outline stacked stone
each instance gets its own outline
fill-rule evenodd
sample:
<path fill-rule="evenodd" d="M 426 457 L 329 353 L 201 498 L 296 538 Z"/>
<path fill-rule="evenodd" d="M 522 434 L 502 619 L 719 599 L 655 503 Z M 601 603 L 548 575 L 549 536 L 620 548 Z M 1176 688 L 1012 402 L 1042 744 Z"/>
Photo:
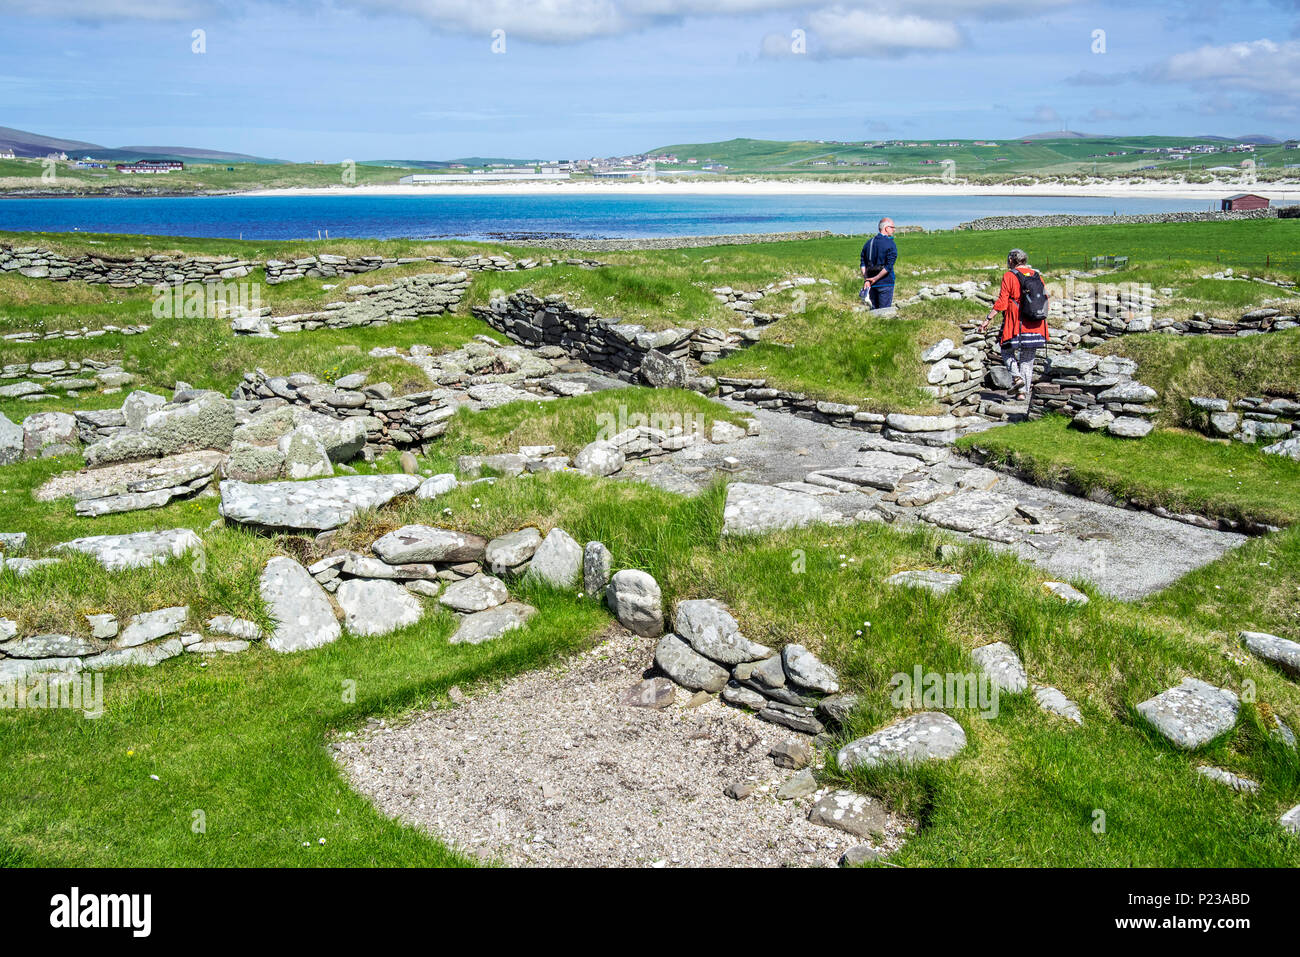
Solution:
<path fill-rule="evenodd" d="M 484 552 L 488 541 L 480 536 L 423 526 L 408 526 L 372 544 L 372 556 L 348 550 L 337 550 L 307 567 L 308 572 L 327 592 L 335 593 L 347 580 L 393 581 L 418 595 L 435 596 L 443 584 L 465 580 L 482 575 L 484 568 Z M 416 555 L 413 545 L 402 549 L 388 547 L 399 539 L 418 540 L 427 546 Z"/>
<path fill-rule="evenodd" d="M 717 300 L 745 317 L 746 321 L 758 325 L 763 325 L 784 318 L 785 313 L 769 313 L 758 310 L 755 305 L 768 295 L 796 288 L 820 284 L 831 285 L 829 280 L 805 276 L 782 280 L 771 283 L 762 289 L 748 292 L 727 286 L 716 287 L 711 290 Z"/>
<path fill-rule="evenodd" d="M 1048 215 L 998 216 L 986 217 L 959 224 L 957 229 L 974 230 L 995 230 L 1020 229 L 1059 226 L 1108 225 L 1128 223 L 1173 223 L 1278 218 L 1278 208 L 1255 210 L 1196 212 L 1179 212 L 1114 216 L 1104 215 Z"/>
<path fill-rule="evenodd" d="M 262 336 L 326 328 L 343 328 L 361 326 L 383 326 L 393 322 L 411 321 L 424 316 L 441 314 L 455 309 L 471 282 L 466 271 L 450 274 L 430 274 L 398 278 L 391 283 L 372 286 L 357 285 L 347 288 L 351 300 L 330 302 L 319 312 L 285 316 L 270 316 L 266 307 L 253 311 L 242 311 L 231 319 L 231 328 L 235 333 Z"/>
<path fill-rule="evenodd" d="M 727 703 L 754 711 L 760 719 L 813 736 L 824 732 L 828 725 L 840 725 L 857 704 L 853 696 L 840 694 L 839 676 L 802 645 L 788 645 L 779 652 L 746 638 L 726 606 L 714 599 L 682 601 L 678 604 L 674 622 L 675 632 L 664 635 L 657 646 L 654 661 L 656 667 L 678 684 L 690 690 L 718 693 Z"/>
<path fill-rule="evenodd" d="M 501 255 L 482 255 L 463 257 L 388 257 L 375 255 L 350 258 L 331 254 L 322 254 L 288 261 L 268 260 L 265 264 L 268 285 L 304 278 L 326 278 L 353 275 L 386 268 L 424 262 L 446 265 L 459 270 L 476 271 L 515 271 L 563 264 L 591 268 L 603 266 L 599 261 L 587 259 L 542 260 L 527 258 L 517 260 Z"/>
<path fill-rule="evenodd" d="M 129 666 L 153 666 L 184 653 L 241 653 L 263 637 L 261 628 L 251 620 L 222 615 L 206 620 L 203 631 L 190 628 L 190 607 L 174 606 L 134 615 L 122 626 L 113 614 L 86 614 L 86 628 L 75 634 L 39 634 L 19 636 L 16 621 L 0 617 L 0 681 L 73 681 L 77 673 Z"/>
<path fill-rule="evenodd" d="M 955 284 L 946 284 L 922 285 L 914 296 L 897 301 L 896 305 L 909 305 L 937 299 L 971 300 L 991 304 L 995 299 L 987 290 L 990 283 L 972 281 Z"/>
<path fill-rule="evenodd" d="M 54 360 L 5 364 L 0 371 L 0 380 L 22 380 L 0 386 L 0 398 L 15 399 L 34 402 L 52 398 L 52 389 L 73 396 L 82 391 L 99 388 L 117 389 L 133 380 L 133 375 L 124 372 L 119 363 L 89 359 L 79 360 Z"/>
<path fill-rule="evenodd" d="M 112 333 L 124 335 L 136 335 L 148 331 L 148 324 L 136 324 L 125 326 L 110 324 L 96 329 L 87 328 L 46 331 L 29 330 L 7 333 L 2 338 L 7 341 L 26 342 L 57 340 L 74 340 L 93 339 Z"/>
<path fill-rule="evenodd" d="M 651 349 L 672 360 L 684 360 L 690 355 L 690 341 L 696 330 L 683 328 L 650 331 L 639 325 L 601 317 L 589 308 L 573 308 L 558 294 L 541 299 L 526 288 L 505 297 L 494 298 L 487 308 L 475 307 L 474 314 L 516 342 L 529 346 L 558 346 L 573 358 L 629 381 L 637 381 L 644 358 Z"/>
<path fill-rule="evenodd" d="M 1190 319 L 1176 322 L 1169 320 L 1168 331 L 1189 334 L 1202 334 L 1240 337 L 1295 328 L 1300 322 L 1295 314 L 1285 314 L 1279 309 L 1270 307 L 1252 310 L 1243 314 L 1235 321 L 1206 316 L 1204 313 L 1195 313 Z"/>
<path fill-rule="evenodd" d="M 508 271 L 558 265 L 569 265 L 591 268 L 603 266 L 600 261 L 582 258 L 543 260 L 528 258 L 517 260 L 502 255 L 480 255 L 464 257 L 402 257 L 367 256 L 351 258 L 329 254 L 305 257 L 291 261 L 269 260 L 264 263 L 231 256 L 197 257 L 154 255 L 146 257 L 119 257 L 107 255 L 66 256 L 41 247 L 2 244 L 0 248 L 0 271 L 17 271 L 30 278 L 44 278 L 62 281 L 73 280 L 124 287 L 162 283 L 217 282 L 243 278 L 260 265 L 264 265 L 268 285 L 306 277 L 337 277 L 419 262 L 429 262 L 469 271 Z"/>
<path fill-rule="evenodd" d="M 1212 437 L 1227 438 L 1249 444 L 1272 444 L 1300 438 L 1300 397 L 1294 394 L 1290 396 L 1258 397 L 1246 397 L 1230 402 L 1226 399 L 1209 397 L 1193 397 L 1189 399 L 1192 421 L 1201 432 Z"/>
<path fill-rule="evenodd" d="M 922 352 L 921 358 L 926 367 L 927 385 L 922 389 L 956 415 L 974 415 L 979 403 L 979 394 L 986 376 L 985 350 L 982 336 L 973 329 L 958 347 L 951 339 L 945 338 Z"/>
<path fill-rule="evenodd" d="M 104 255 L 67 257 L 49 250 L 32 246 L 16 247 L 0 244 L 0 271 L 16 271 L 30 278 L 44 278 L 60 281 L 72 280 L 123 287 L 169 283 L 226 281 L 246 277 L 257 263 L 231 256 L 217 257 L 177 257 L 158 254 L 146 257 L 117 257 Z"/>
<path fill-rule="evenodd" d="M 367 384 L 363 375 L 344 376 L 331 386 L 306 372 L 287 376 L 269 376 L 261 370 L 247 373 L 232 397 L 249 412 L 266 412 L 283 405 L 296 406 L 338 420 L 356 420 L 370 457 L 393 448 L 405 448 L 423 443 L 443 434 L 458 405 L 448 390 L 438 389 L 396 396 L 390 383 Z"/>
<path fill-rule="evenodd" d="M 1030 406 L 1031 414 L 1059 413 L 1072 416 L 1076 427 L 1086 430 L 1102 430 L 1121 437 L 1141 438 L 1154 428 L 1152 420 L 1159 410 L 1153 403 L 1158 397 L 1156 391 L 1136 380 L 1137 362 L 1127 358 L 1095 355 L 1084 349 L 1064 355 L 1050 357 L 1039 381 L 1034 384 Z"/>

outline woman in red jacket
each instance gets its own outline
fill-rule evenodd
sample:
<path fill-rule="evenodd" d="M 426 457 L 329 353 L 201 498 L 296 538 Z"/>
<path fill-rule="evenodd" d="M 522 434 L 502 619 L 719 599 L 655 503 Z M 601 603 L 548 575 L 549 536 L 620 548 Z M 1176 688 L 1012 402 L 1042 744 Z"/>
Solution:
<path fill-rule="evenodd" d="M 1019 400 L 1029 400 L 1036 350 L 1047 347 L 1048 331 L 1046 320 L 1047 300 L 1038 272 L 1028 265 L 1026 252 L 1014 248 L 1008 255 L 1008 269 L 1003 275 L 999 294 L 979 330 L 984 332 L 998 312 L 1003 314 L 1000 341 L 1002 360 L 1013 377 L 1013 385 L 1018 391 Z M 1040 298 L 1038 309 L 1042 317 L 1037 319 L 1030 315 L 1022 315 L 1022 295 L 1029 288 L 1037 288 Z M 1028 283 L 1021 282 L 1026 278 L 1030 279 Z"/>

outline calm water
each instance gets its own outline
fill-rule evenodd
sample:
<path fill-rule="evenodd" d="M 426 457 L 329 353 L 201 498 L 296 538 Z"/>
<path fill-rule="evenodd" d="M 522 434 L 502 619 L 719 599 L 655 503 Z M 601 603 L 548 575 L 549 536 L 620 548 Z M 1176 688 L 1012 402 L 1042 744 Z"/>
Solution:
<path fill-rule="evenodd" d="M 871 233 L 878 218 L 887 214 L 902 224 L 944 229 L 980 216 L 1026 214 L 1138 214 L 1200 209 L 1204 204 L 1191 200 L 1025 197 L 737 196 L 468 195 L 462 196 L 327 196 L 23 199 L 0 199 L 0 230 L 110 233 L 256 239 L 307 239 L 328 232 L 331 237 L 370 238 L 539 238 L 553 236 L 590 238 L 649 237 L 825 230 L 847 234 Z"/>

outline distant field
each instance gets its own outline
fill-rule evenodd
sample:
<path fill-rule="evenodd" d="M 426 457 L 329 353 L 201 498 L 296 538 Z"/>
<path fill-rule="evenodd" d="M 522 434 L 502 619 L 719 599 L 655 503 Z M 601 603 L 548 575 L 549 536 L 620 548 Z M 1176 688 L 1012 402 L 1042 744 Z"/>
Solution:
<path fill-rule="evenodd" d="M 675 154 L 680 162 L 656 165 L 657 174 L 698 173 L 706 166 L 719 165 L 708 174 L 716 178 L 748 177 L 828 180 L 865 180 L 940 179 L 945 161 L 952 160 L 956 177 L 974 183 L 1003 182 L 1025 177 L 1057 180 L 1108 177 L 1163 179 L 1180 178 L 1188 182 L 1210 182 L 1230 174 L 1210 171 L 1215 167 L 1239 167 L 1244 159 L 1253 161 L 1260 181 L 1300 180 L 1300 170 L 1287 170 L 1288 163 L 1300 163 L 1300 150 L 1287 150 L 1284 145 L 1257 145 L 1253 152 L 1226 152 L 1231 143 L 1187 137 L 1122 137 L 1101 139 L 1000 140 L 989 146 L 971 140 L 907 141 L 876 148 L 867 143 L 840 144 L 827 142 L 736 139 L 723 142 L 669 145 L 647 151 L 647 155 Z M 60 162 L 55 183 L 41 182 L 42 160 L 0 160 L 0 192 L 31 189 L 85 191 L 126 187 L 175 191 L 239 191 L 252 189 L 396 184 L 404 175 L 467 172 L 434 168 L 426 161 L 349 161 L 325 163 L 186 162 L 185 171 L 154 176 L 124 175 L 112 168 L 84 170 Z M 1202 144 L 1216 145 L 1221 151 L 1175 160 L 1168 154 L 1142 154 L 1139 150 Z M 496 158 L 467 160 L 467 165 L 527 161 Z M 587 173 L 577 172 L 574 179 L 587 179 Z"/>
<path fill-rule="evenodd" d="M 1300 162 L 1300 150 L 1288 150 L 1282 145 L 1258 145 L 1252 153 L 1221 152 L 1190 155 L 1188 159 L 1174 160 L 1167 154 L 1140 154 L 1138 150 L 1208 144 L 1224 149 L 1235 144 L 1184 137 L 1119 137 L 1103 139 L 998 140 L 992 145 L 978 145 L 972 140 L 946 140 L 877 147 L 812 141 L 776 141 L 737 139 L 723 142 L 669 145 L 649 151 L 654 155 L 671 154 L 683 162 L 677 165 L 658 165 L 659 173 L 718 164 L 727 166 L 726 174 L 810 174 L 839 177 L 941 176 L 943 160 L 953 160 L 958 177 L 1135 175 L 1209 177 L 1208 168 L 1219 166 L 1239 166 L 1243 159 L 1255 160 L 1258 175 L 1282 174 L 1287 163 Z M 685 163 L 690 157 L 699 160 L 695 165 Z"/>

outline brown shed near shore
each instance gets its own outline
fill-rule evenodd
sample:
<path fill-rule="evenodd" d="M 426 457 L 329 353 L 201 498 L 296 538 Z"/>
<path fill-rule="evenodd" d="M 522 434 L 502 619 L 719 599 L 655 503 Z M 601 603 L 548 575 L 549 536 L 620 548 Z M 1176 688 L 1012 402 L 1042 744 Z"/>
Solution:
<path fill-rule="evenodd" d="M 1221 211 L 1236 211 L 1262 209 L 1268 208 L 1270 204 L 1269 199 L 1255 194 L 1244 193 L 1231 196 L 1221 201 Z"/>

